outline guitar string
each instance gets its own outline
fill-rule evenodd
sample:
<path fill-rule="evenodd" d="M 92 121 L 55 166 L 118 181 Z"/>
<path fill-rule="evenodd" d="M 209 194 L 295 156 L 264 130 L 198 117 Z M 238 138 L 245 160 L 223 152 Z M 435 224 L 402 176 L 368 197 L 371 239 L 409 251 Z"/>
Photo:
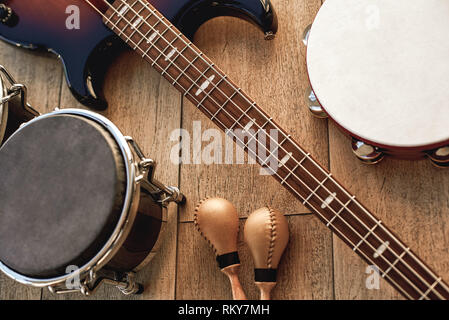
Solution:
<path fill-rule="evenodd" d="M 220 82 L 224 80 L 239 94 L 248 102 L 251 106 L 249 110 L 253 107 L 267 120 L 271 124 L 283 134 L 286 139 L 284 142 L 288 140 L 305 156 L 308 154 L 299 146 L 290 139 L 290 136 L 285 133 L 276 125 L 272 123 L 271 118 L 269 118 L 259 110 L 255 106 L 255 102 L 251 101 L 237 89 L 235 88 L 233 84 L 229 82 L 227 78 L 221 78 Z M 383 225 L 379 225 L 380 221 L 376 218 L 354 198 L 353 200 L 355 204 L 365 212 L 375 224 L 375 225 L 380 227 L 385 232 L 403 248 L 407 252 L 409 249 L 387 229 Z M 164 19 L 156 15 L 155 14 L 155 10 L 151 10 L 148 6 L 148 2 L 144 2 L 141 0 L 135 1 L 131 6 L 125 1 L 121 0 L 121 2 L 134 12 L 139 18 L 143 18 L 134 10 L 133 6 L 139 1 L 143 8 L 139 11 L 142 11 L 144 7 L 149 10 L 151 14 L 155 15 L 155 16 L 161 20 L 157 23 L 162 22 L 167 28 L 166 32 L 172 28 L 165 23 Z M 328 178 L 344 193 L 351 199 L 352 195 L 349 195 L 347 191 L 331 176 L 317 163 L 311 158 L 309 158 L 314 165 L 322 171 L 326 176 Z M 411 252 L 409 251 L 408 254 L 412 258 L 427 271 L 428 274 L 435 280 L 439 282 L 439 278 L 424 264 Z M 296 163 L 296 164 L 304 169 L 317 183 L 321 184 L 321 182 L 317 180 L 315 176 L 310 173 L 294 156 L 293 159 Z M 200 58 L 209 65 L 209 68 L 213 70 L 219 74 L 223 74 L 223 72 L 215 70 L 214 65 L 210 65 L 204 58 L 203 56 L 199 55 Z M 407 264 L 408 269 L 411 269 L 409 265 L 402 259 L 401 259 L 397 253 L 389 248 L 386 249 L 390 251 L 405 264 Z M 180 39 L 186 44 L 186 48 L 182 49 L 184 50 L 188 47 L 192 44 L 187 42 L 182 38 L 182 33 L 181 35 L 176 35 L 178 39 Z M 223 95 L 228 98 L 226 94 L 218 87 L 219 83 L 209 92 L 209 94 L 205 96 L 207 97 L 213 90 L 217 89 L 222 92 Z M 162 38 L 165 42 L 174 49 L 177 49 L 164 38 Z M 448 293 L 449 293 L 449 289 L 444 283 L 440 283 Z M 151 29 L 155 30 L 154 27 L 149 24 L 145 18 L 144 23 L 148 25 Z M 422 279 L 421 274 L 420 276 L 418 272 L 418 276 L 422 282 L 429 286 L 426 281 Z M 173 60 L 175 60 L 181 56 L 188 62 L 189 62 L 181 53 Z M 363 224 L 363 223 L 351 210 L 351 214 L 356 217 L 359 222 Z M 230 101 L 233 104 L 243 112 L 238 105 L 237 106 L 231 98 Z M 287 151 L 281 144 L 278 149 L 283 149 L 287 154 Z M 343 206 L 344 206 L 338 197 L 334 198 Z M 201 74 L 201 71 L 197 69 L 197 68 L 193 63 L 193 67 Z M 269 134 L 270 139 L 277 144 L 279 142 L 275 141 Z M 380 242 L 383 239 L 379 239 L 378 235 L 374 234 Z M 321 186 L 324 187 L 330 193 L 326 186 Z M 256 123 L 257 127 L 262 128 Z M 109 3 L 108 6 L 112 7 Z M 200 78 L 205 76 L 201 75 Z M 190 48 L 194 51 L 194 48 Z M 244 115 L 246 115 L 246 112 L 244 112 Z M 197 54 L 199 52 L 194 52 Z M 214 102 L 218 105 L 220 104 Z M 219 113 L 222 109 L 221 107 Z M 214 114 L 212 120 L 215 116 Z M 368 230 L 368 228 L 364 225 Z"/>
<path fill-rule="evenodd" d="M 117 29 L 121 31 L 121 34 L 124 30 L 119 29 L 116 24 L 112 23 Z M 128 39 L 129 40 L 135 44 L 134 41 L 125 34 L 125 35 Z M 139 47 L 136 44 L 136 48 L 139 48 L 143 53 L 143 50 Z M 299 179 L 299 181 L 305 185 L 310 189 L 308 186 Z M 222 124 L 225 129 L 227 127 L 221 123 L 221 121 L 220 120 L 221 126 Z M 296 190 L 289 185 L 292 189 L 294 191 L 297 193 Z M 105 17 L 109 22 L 111 22 L 110 19 Z M 205 108 L 209 113 L 211 112 Z M 298 195 L 302 198 L 302 197 L 299 193 Z M 156 47 L 158 50 L 160 52 L 159 48 Z M 158 67 L 162 69 L 158 64 Z M 172 78 L 171 75 L 167 74 Z M 156 63 L 157 65 L 157 61 L 155 61 Z M 351 227 L 350 225 L 351 229 L 354 229 Z M 366 256 L 364 253 L 362 254 Z M 367 260 L 371 261 L 370 259 Z M 116 11 L 115 8 L 114 11 Z M 243 145 L 245 145 L 244 142 Z M 326 218 L 324 217 L 323 217 L 324 219 Z M 345 223 L 347 222 L 345 221 L 344 221 Z M 356 234 L 358 233 L 356 232 L 355 232 Z M 350 243 L 352 242 L 350 241 L 349 241 Z M 395 281 L 393 280 L 392 280 L 393 282 Z M 183 89 L 185 90 L 184 87 Z M 257 154 L 256 157 L 257 159 Z M 347 239 L 346 236 L 345 238 Z M 196 100 L 195 98 L 194 100 Z M 339 233 L 341 233 L 340 231 Z M 394 269 L 396 269 L 395 267 Z M 389 276 L 388 278 L 390 278 Z"/>
<path fill-rule="evenodd" d="M 314 175 L 313 175 L 303 166 L 294 158 L 297 164 L 303 168 L 319 185 L 317 189 L 313 191 L 303 182 L 302 182 L 300 178 L 296 176 L 297 175 L 293 172 L 293 175 L 302 183 L 307 186 L 307 187 L 312 193 L 313 195 L 320 187 L 320 186 L 327 190 L 330 194 L 330 192 L 325 185 L 321 184 L 329 178 L 330 178 L 339 189 L 342 189 L 341 187 L 331 176 L 315 163 L 314 164 L 321 169 L 322 172 L 326 175 L 326 179 L 322 182 L 318 181 Z M 425 279 L 423 279 L 419 273 L 416 273 L 416 270 L 412 269 L 410 265 L 404 260 L 403 261 L 402 256 L 400 256 L 394 251 L 389 248 L 386 248 L 390 251 L 399 259 L 393 263 L 396 263 L 402 260 L 402 262 L 405 266 L 416 274 L 420 280 L 424 284 L 428 287 L 429 287 L 429 285 Z M 138 17 L 142 19 L 142 18 L 139 14 L 144 8 L 148 9 L 153 15 L 155 12 L 148 8 L 147 3 L 145 3 L 139 0 L 139 1 L 142 5 L 142 7 L 138 14 L 133 8 L 136 3 L 135 1 L 132 5 L 131 5 L 124 1 L 120 1 L 135 13 Z M 370 230 L 368 226 L 362 221 L 348 208 L 342 203 L 338 197 L 334 198 L 355 217 L 358 221 L 361 224 L 368 230 Z M 375 228 L 380 227 L 385 230 L 388 235 L 389 233 L 391 238 L 391 233 L 379 223 L 382 223 L 371 215 L 371 219 L 375 222 Z M 369 232 L 363 239 L 362 237 L 362 242 L 366 242 L 367 243 L 372 247 L 372 246 L 369 242 L 365 240 L 369 235 L 369 234 L 373 234 L 381 243 L 382 239 L 375 233 Z M 410 253 L 409 248 L 405 248 L 405 247 L 400 241 L 396 241 L 406 250 L 401 254 Z M 436 279 L 438 278 L 431 273 L 433 272 L 427 272 L 438 282 L 434 283 L 434 285 L 440 283 L 440 279 Z M 174 49 L 176 49 L 172 44 L 175 40 L 171 43 L 166 40 L 167 39 L 162 38 L 166 43 Z M 166 31 L 170 29 L 170 26 L 165 23 L 161 17 L 157 17 L 161 20 L 156 23 L 158 23 L 162 21 L 168 28 Z M 155 30 L 154 27 L 149 24 L 146 19 L 143 19 L 144 23 L 146 23 L 151 29 Z M 215 88 L 222 92 L 222 93 L 225 97 L 227 96 L 221 89 L 217 87 L 218 83 L 215 87 Z M 185 42 L 184 39 L 180 39 L 187 45 L 185 48 L 190 47 L 190 43 Z M 235 88 L 227 79 L 223 78 L 222 80 L 227 80 L 225 81 L 233 87 L 235 91 L 236 90 Z M 238 105 L 237 106 L 231 98 L 230 102 L 240 109 L 241 112 L 243 112 Z M 284 133 L 283 134 L 287 139 L 283 141 L 286 142 L 284 141 L 288 140 L 292 141 L 289 138 L 290 136 Z M 265 119 L 269 120 L 269 123 L 273 123 L 269 119 L 258 110 L 260 114 L 262 114 L 265 118 Z M 296 146 L 305 156 L 306 152 L 301 149 L 300 147 Z M 181 52 L 180 54 L 187 62 L 191 62 L 190 61 L 181 55 L 183 53 Z M 205 61 L 209 66 L 209 63 L 201 56 L 200 56 L 204 62 Z M 193 67 L 198 70 L 199 74 L 201 71 L 197 69 L 195 65 L 193 63 Z M 244 97 L 250 104 L 254 102 L 249 101 L 244 95 Z M 286 152 L 287 152 L 283 147 L 281 144 L 280 147 L 281 148 Z M 233 119 L 235 123 L 235 119 L 225 110 Z M 360 208 L 361 206 L 357 201 L 356 203 Z M 423 265 L 422 264 L 418 259 L 418 265 L 419 264 Z M 222 109 L 221 107 L 217 113 L 221 111 Z M 173 60 L 175 60 L 180 57 L 178 56 Z M 256 122 L 257 128 L 258 126 L 260 130 L 261 129 L 258 125 Z M 435 291 L 439 296 L 439 294 L 436 290 L 432 290 Z M 212 64 L 210 68 L 214 69 Z M 410 255 L 410 256 L 416 260 L 417 260 L 417 259 Z M 131 36 L 132 39 L 133 34 L 134 36 L 135 31 Z M 213 99 L 217 105 L 219 104 Z M 309 159 L 313 162 L 315 160 L 311 159 Z M 364 210 L 366 213 L 366 209 L 362 207 Z M 342 190 L 346 193 L 347 193 L 344 189 Z M 175 35 L 178 37 L 179 39 L 179 35 Z M 275 124 L 274 127 L 278 127 Z M 277 143 L 277 140 L 273 142 Z M 293 171 L 291 171 L 289 170 L 291 174 L 292 172 Z M 141 32 L 138 29 L 139 33 Z M 214 90 L 213 88 L 211 92 Z M 246 112 L 244 112 L 245 116 Z M 341 218 L 341 220 L 345 220 L 343 219 Z M 351 229 L 353 229 L 351 225 Z M 208 112 L 210 113 L 209 109 Z M 212 120 L 214 117 L 213 115 Z M 191 49 L 194 50 L 194 48 Z M 272 138 L 271 135 L 270 138 Z M 156 61 L 158 60 L 157 58 Z M 391 265 L 389 262 L 388 263 Z"/>
<path fill-rule="evenodd" d="M 126 37 L 130 40 L 131 40 L 136 47 L 137 48 L 143 52 L 143 50 L 137 45 L 132 40 L 129 36 Z M 365 238 L 362 238 L 362 242 L 365 242 L 369 244 L 369 246 L 370 246 L 374 249 L 370 243 L 365 240 Z M 352 226 L 345 221 L 343 220 L 345 219 L 340 219 L 342 220 L 353 230 L 355 231 L 353 227 L 352 229 Z M 307 186 L 307 184 L 306 184 L 299 179 L 301 183 L 304 183 L 302 184 L 306 185 L 309 190 L 313 192 L 310 188 L 310 187 Z M 398 255 L 399 260 L 403 261 L 404 264 L 406 264 L 401 258 L 403 257 L 401 256 L 400 258 Z M 122 32 L 119 33 L 121 33 L 127 29 L 125 27 L 125 30 L 121 30 L 118 28 L 116 28 Z M 131 7 L 132 11 L 134 11 L 138 16 L 138 13 L 132 8 Z M 357 218 L 348 207 L 347 209 Z M 128 7 L 129 9 L 129 5 L 127 3 L 123 3 Z M 170 44 L 166 39 L 164 39 L 167 43 L 167 44 L 171 45 Z M 142 33 L 137 29 L 137 30 L 142 36 Z M 363 222 L 358 219 L 357 220 L 363 224 Z M 377 234 L 373 234 L 377 237 L 378 239 L 378 235 Z M 424 282 L 421 277 L 422 282 L 426 283 L 425 279 Z M 163 51 L 160 56 L 163 55 L 161 56 L 165 55 L 163 53 Z M 157 48 L 159 52 L 162 52 L 158 49 L 160 48 L 155 47 Z M 361 239 L 361 237 L 360 234 L 359 234 L 355 232 L 355 233 L 359 235 Z M 386 262 L 389 263 L 391 267 L 393 267 L 388 261 Z M 116 11 L 114 7 L 113 10 L 117 12 L 117 9 Z M 158 67 L 162 70 L 163 68 L 162 69 L 159 65 Z M 223 126 L 224 127 L 226 128 L 226 126 L 225 126 L 221 123 Z M 157 62 L 158 59 L 157 58 L 155 62 Z M 396 264 L 399 261 L 395 261 Z M 392 268 L 387 269 L 390 270 L 394 268 Z M 144 9 L 142 8 L 140 11 L 141 11 Z M 136 33 L 134 32 L 132 35 L 133 35 Z M 186 75 L 189 79 L 191 77 L 189 77 Z M 210 112 L 208 109 L 207 111 L 210 113 Z M 320 181 L 318 181 L 315 179 L 318 183 Z M 235 120 L 231 115 L 230 116 Z M 411 268 L 408 265 L 409 269 Z M 134 6 L 134 5 L 136 2 L 132 5 Z M 139 18 L 143 18 L 141 17 L 139 16 Z M 173 42 L 176 40 L 175 38 Z M 193 82 L 191 78 L 190 80 Z M 304 168 L 306 171 L 308 170 Z M 399 272 L 401 271 L 397 270 L 395 271 L 399 271 Z M 177 67 L 179 66 L 174 65 Z M 380 237 L 379 240 L 381 241 Z M 404 254 L 407 252 L 402 253 Z M 413 285 L 412 283 L 409 284 Z M 117 16 L 120 17 L 120 15 Z M 187 62 L 189 61 L 187 60 L 186 60 Z M 184 90 L 186 89 L 184 88 L 183 88 Z M 195 98 L 194 100 L 196 100 L 198 102 Z M 216 100 L 215 103 L 217 103 Z M 226 112 L 227 113 L 229 114 L 230 113 Z M 244 142 L 243 145 L 245 145 Z M 317 197 L 319 196 L 317 195 L 316 195 Z M 370 234 L 369 232 L 368 236 Z M 173 79 L 171 76 L 170 77 Z M 294 175 L 296 176 L 295 173 Z M 408 248 L 407 251 L 409 250 Z M 418 276 L 419 278 L 419 273 Z M 122 16 L 121 18 L 123 18 Z M 125 20 L 127 20 L 126 18 Z M 128 22 L 130 22 L 129 20 Z M 226 111 L 225 109 L 224 111 Z M 339 200 L 338 198 L 337 200 Z M 379 223 L 378 221 L 377 223 Z M 367 229 L 369 229 L 368 227 Z M 396 269 L 395 267 L 394 269 Z M 413 269 L 412 271 L 414 271 Z M 164 50 L 165 52 L 165 49 Z M 365 226 L 366 228 L 366 225 Z"/>
<path fill-rule="evenodd" d="M 303 156 L 307 156 L 307 153 L 299 146 L 295 142 L 290 139 L 290 136 L 285 133 L 276 125 L 271 122 L 271 118 L 269 118 L 259 110 L 255 108 L 265 119 L 282 133 L 286 139 L 294 145 L 303 155 Z M 415 260 L 433 279 L 438 281 L 439 278 L 417 257 L 412 252 L 408 252 L 409 256 Z M 318 168 L 342 191 L 349 197 L 353 197 L 332 177 L 329 177 L 327 172 L 317 163 L 312 159 L 310 158 L 311 162 Z M 382 225 L 378 226 L 402 247 L 402 249 L 406 251 L 409 250 L 402 242 L 387 229 Z M 379 225 L 379 220 L 375 217 L 365 208 L 357 201 L 353 199 L 355 204 L 365 212 L 375 224 L 375 225 Z M 233 84 L 228 81 L 229 80 L 225 78 L 220 81 L 225 80 L 231 87 L 251 105 L 250 110 L 255 102 L 249 100 L 246 96 L 241 94 L 238 89 L 235 88 Z M 294 156 L 293 160 L 309 174 L 317 183 L 321 183 L 305 168 L 301 164 Z M 155 12 L 151 10 L 148 6 L 148 2 L 143 2 L 142 0 L 138 0 L 142 5 L 142 6 L 150 11 L 153 15 Z M 120 1 L 129 7 L 134 13 L 138 14 L 133 8 L 137 1 L 136 1 L 130 6 L 124 1 Z M 188 47 L 192 44 L 187 42 L 183 38 L 178 36 L 177 34 L 177 38 L 180 38 Z M 170 26 L 165 23 L 161 17 L 158 17 L 162 23 L 170 29 Z M 449 294 L 449 289 L 444 283 L 440 283 Z M 400 258 L 398 254 L 394 251 L 387 248 L 389 250 L 398 258 Z M 226 94 L 219 88 L 215 86 L 211 91 L 215 89 L 219 89 L 223 94 L 226 98 Z M 233 104 L 243 112 L 238 105 L 237 106 L 231 98 L 230 102 Z M 154 30 L 153 26 L 151 26 L 144 18 L 144 22 Z M 334 198 L 343 206 L 343 204 L 338 197 Z M 175 49 L 166 39 L 161 38 L 166 41 L 168 45 Z M 199 56 L 201 59 L 209 65 L 209 63 L 201 56 Z M 213 65 L 209 67 L 214 70 L 218 74 Z M 351 214 L 355 216 L 360 223 L 360 219 L 351 212 Z M 280 146 L 287 154 L 287 152 L 282 145 Z M 271 136 L 268 137 L 276 143 L 278 141 L 274 141 Z M 180 54 L 188 63 L 189 61 Z M 379 237 L 375 234 L 376 237 L 381 241 L 382 241 Z M 193 66 L 201 73 L 194 64 Z M 405 262 L 402 258 L 401 260 L 405 265 Z M 410 267 L 407 262 L 407 266 L 410 270 Z M 180 57 L 178 55 L 174 60 Z M 421 281 L 423 280 L 419 274 Z M 426 280 L 422 282 L 427 283 Z M 195 51 L 194 48 L 191 49 Z M 213 115 L 212 119 L 215 117 Z M 246 112 L 243 113 L 246 115 Z M 261 129 L 257 124 L 256 125 Z"/>
<path fill-rule="evenodd" d="M 363 242 L 367 243 L 371 248 L 375 250 L 375 249 L 368 241 L 364 240 L 366 238 L 363 238 L 362 237 L 359 233 L 354 230 L 354 228 L 340 217 L 340 219 L 348 225 L 354 232 L 355 233 L 361 238 L 362 238 L 362 241 Z M 289 170 L 300 182 L 300 183 L 305 185 L 310 191 L 322 201 L 322 199 L 316 194 L 315 193 L 317 190 L 315 192 L 311 190 L 309 186 L 305 183 L 291 171 Z M 357 216 L 356 217 L 352 211 L 351 212 L 351 214 L 355 216 L 360 223 L 369 230 L 369 228 L 361 221 L 360 220 Z M 395 270 L 402 274 L 402 272 L 400 272 L 400 270 L 396 270 L 397 268 L 395 268 L 387 259 L 387 262 L 392 268 L 389 269 L 395 269 Z M 129 40 L 135 44 L 137 49 L 138 48 L 143 52 L 144 52 L 141 48 L 136 45 L 132 39 L 127 36 Z M 109 19 L 103 15 L 103 14 L 99 12 L 100 14 L 111 22 L 110 19 Z M 157 50 L 163 54 L 163 51 L 162 53 L 156 45 L 155 47 Z M 319 183 L 321 183 L 312 175 L 311 176 Z M 378 234 L 372 234 L 375 235 L 381 242 L 382 240 L 376 235 Z M 404 264 L 406 264 L 400 257 L 396 255 L 399 259 L 403 261 Z M 221 124 L 225 129 L 226 127 L 222 122 Z M 337 198 L 341 205 L 343 205 L 343 203 Z M 125 5 L 129 7 L 130 6 L 126 3 L 125 3 L 122 1 Z M 170 45 L 170 44 L 166 39 L 162 38 L 163 39 Z M 380 225 L 379 224 L 378 220 L 376 223 L 376 226 Z M 137 14 L 138 14 L 132 7 L 131 9 Z M 160 67 L 162 71 L 164 69 L 158 65 L 159 69 Z M 208 111 L 206 107 L 205 109 L 212 115 L 209 110 Z M 139 29 L 138 32 L 143 36 Z M 422 282 L 426 283 L 425 279 L 424 282 L 421 277 Z M 121 17 L 118 13 L 118 17 L 122 18 L 124 17 Z M 126 21 L 128 22 L 128 25 L 130 25 L 130 21 Z M 310 174 L 307 169 L 303 168 L 309 173 Z M 349 212 L 350 210 L 349 208 L 346 208 Z M 372 233 L 368 233 L 368 235 L 364 237 L 366 237 Z M 114 7 L 113 10 L 117 12 L 117 9 L 116 11 Z M 120 30 L 116 25 L 115 26 L 116 28 Z M 293 187 L 289 185 L 291 189 L 292 188 L 293 190 Z M 282 179 L 283 178 L 278 175 L 280 179 L 281 178 Z M 326 186 L 327 191 L 330 192 Z M 132 5 L 134 6 L 137 1 Z M 125 31 L 126 30 L 121 30 L 121 32 Z M 439 295 L 438 291 L 437 293 L 436 291 L 437 295 Z M 181 86 L 184 90 L 186 89 Z M 420 292 L 419 288 L 417 291 Z M 300 195 L 302 199 L 302 197 L 299 193 L 298 195 Z M 414 286 L 411 282 L 410 284 Z M 191 79 L 190 80 L 193 82 L 193 80 Z M 231 115 L 230 116 L 235 120 Z M 157 61 L 155 61 L 156 63 L 157 65 Z M 170 76 L 172 79 L 174 78 Z M 198 101 L 194 98 L 194 100 Z M 240 109 L 242 112 L 244 111 Z M 333 209 L 334 213 L 336 213 Z M 408 280 L 408 279 L 404 277 L 404 278 Z M 138 16 L 141 18 L 143 17 Z M 188 60 L 185 61 L 189 62 Z M 229 116 L 229 114 L 227 111 L 226 114 L 227 112 Z M 244 143 L 241 144 L 245 145 Z M 408 266 L 409 268 L 410 269 L 410 266 Z M 414 271 L 415 270 L 410 270 L 412 271 Z M 427 294 L 430 293 L 429 291 Z M 425 294 L 421 295 L 424 296 Z M 152 27 L 151 24 L 150 27 Z M 135 33 L 134 31 L 133 35 Z M 215 103 L 217 103 L 216 100 Z M 256 158 L 258 158 L 257 155 Z M 259 160 L 261 160 L 260 157 Z M 295 190 L 294 190 L 295 192 L 297 191 Z M 429 288 L 431 287 L 429 286 L 428 286 Z M 184 56 L 183 58 L 185 59 Z M 226 96 L 224 93 L 223 94 Z M 261 129 L 260 126 L 259 128 Z M 360 251 L 362 250 L 357 250 Z M 418 275 L 420 278 L 419 274 Z M 434 291 L 436 290 L 431 290 Z M 127 20 L 126 18 L 125 20 Z M 146 39 L 145 37 L 144 39 Z M 226 111 L 225 109 L 224 111 Z M 254 138 L 253 136 L 252 138 Z M 324 185 L 323 187 L 325 187 Z M 395 263 L 397 263 L 396 261 Z M 188 76 L 186 75 L 189 78 Z M 384 259 L 385 261 L 385 258 Z"/>

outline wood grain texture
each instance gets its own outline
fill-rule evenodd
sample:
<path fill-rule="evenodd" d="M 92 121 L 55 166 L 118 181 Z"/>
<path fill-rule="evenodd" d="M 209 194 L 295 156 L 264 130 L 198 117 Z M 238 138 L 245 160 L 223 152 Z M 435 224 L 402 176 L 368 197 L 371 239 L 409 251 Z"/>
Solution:
<path fill-rule="evenodd" d="M 447 230 L 449 226 L 449 171 L 435 168 L 429 161 L 406 161 L 387 159 L 376 166 L 368 166 L 361 163 L 352 155 L 349 139 L 340 132 L 335 126 L 330 125 L 331 169 L 335 176 L 339 177 L 345 185 L 361 199 L 363 203 L 373 210 L 373 213 L 426 262 L 444 279 L 449 279 L 449 255 Z M 365 280 L 367 276 L 365 272 L 366 265 L 349 249 L 336 239 L 334 243 L 336 299 L 355 299 L 398 298 L 398 294 L 385 283 L 381 284 L 380 293 L 375 290 L 367 290 L 365 286 Z"/>
<path fill-rule="evenodd" d="M 333 299 L 332 268 L 332 249 L 329 244 L 331 240 L 331 234 L 313 215 L 300 215 L 288 216 L 290 235 L 289 243 L 278 267 L 278 282 L 272 293 L 272 299 Z M 176 299 L 232 299 L 231 289 L 227 277 L 219 271 L 214 252 L 196 229 L 192 221 L 179 224 L 179 237 L 178 262 L 176 288 Z M 242 231 L 246 220 L 244 217 L 240 222 L 240 229 L 238 243 L 238 249 L 241 265 L 239 278 L 248 299 L 259 300 L 259 290 L 254 283 L 254 263 L 248 246 L 244 243 Z"/>
<path fill-rule="evenodd" d="M 248 214 L 260 207 L 269 204 L 287 214 L 291 236 L 289 244 L 279 266 L 279 282 L 273 293 L 273 299 L 396 299 L 401 298 L 386 282 L 381 281 L 379 290 L 366 290 L 366 263 L 360 259 L 272 178 L 260 176 L 258 165 L 175 165 L 170 160 L 170 150 L 176 142 L 170 140 L 170 134 L 181 126 L 192 135 L 193 121 L 201 121 L 202 132 L 215 126 L 134 53 L 129 52 L 121 55 L 106 76 L 105 94 L 110 104 L 109 109 L 103 114 L 117 124 L 124 134 L 133 136 L 147 154 L 159 163 L 156 176 L 165 183 L 180 186 L 188 199 L 187 204 L 178 210 L 175 205 L 170 206 L 167 237 L 158 256 L 138 275 L 138 279 L 148 287 L 143 296 L 125 297 L 114 288 L 103 286 L 92 299 L 231 299 L 228 279 L 219 271 L 211 249 L 195 230 L 192 221 L 194 205 L 206 195 L 226 197 L 239 209 L 241 227 Z M 277 38 L 271 42 L 264 42 L 259 31 L 250 24 L 231 18 L 220 18 L 210 21 L 199 30 L 194 42 L 203 50 L 268 112 L 284 128 L 322 163 L 331 169 L 334 175 L 387 225 L 445 279 L 449 279 L 449 239 L 447 233 L 449 225 L 449 171 L 437 169 L 427 162 L 407 162 L 388 159 L 376 167 L 365 166 L 353 157 L 348 139 L 332 124 L 328 130 L 328 122 L 310 117 L 304 102 L 304 92 L 308 82 L 305 63 L 305 51 L 301 39 L 304 28 L 313 21 L 322 1 L 273 0 L 280 18 L 280 30 Z M 18 80 L 28 85 L 31 103 L 41 112 L 48 112 L 56 108 L 81 107 L 70 94 L 63 77 L 61 64 L 54 58 L 31 53 L 0 43 L 0 64 L 4 64 Z M 32 289 L 16 284 L 0 274 L 0 299 L 71 299 L 81 299 L 81 295 L 53 296 L 46 290 Z M 253 282 L 252 258 L 240 232 L 239 249 L 242 265 L 240 280 L 249 298 L 257 300 L 259 293 Z"/>
<path fill-rule="evenodd" d="M 304 106 L 304 97 L 307 85 L 305 59 L 305 51 L 301 49 L 302 41 L 302 33 L 319 8 L 321 1 L 273 1 L 280 19 L 279 33 L 274 41 L 264 41 L 259 31 L 254 26 L 233 18 L 218 18 L 208 22 L 200 29 L 195 38 L 195 44 L 201 49 L 269 114 L 298 141 L 308 150 L 317 156 L 318 160 L 326 166 L 328 165 L 327 131 L 325 122 L 317 122 L 309 116 L 308 111 Z M 192 221 L 192 213 L 196 202 L 207 196 L 218 196 L 231 199 L 240 212 L 242 218 L 254 210 L 268 204 L 274 207 L 281 207 L 286 214 L 310 212 L 270 176 L 261 176 L 259 166 L 246 164 L 230 165 L 215 164 L 209 165 L 183 164 L 181 170 L 181 187 L 189 196 L 185 209 L 181 210 L 180 221 Z M 193 136 L 193 121 L 201 121 L 202 132 L 217 127 L 188 101 L 184 99 L 182 125 Z M 207 140 L 202 143 L 203 149 L 211 142 Z"/>

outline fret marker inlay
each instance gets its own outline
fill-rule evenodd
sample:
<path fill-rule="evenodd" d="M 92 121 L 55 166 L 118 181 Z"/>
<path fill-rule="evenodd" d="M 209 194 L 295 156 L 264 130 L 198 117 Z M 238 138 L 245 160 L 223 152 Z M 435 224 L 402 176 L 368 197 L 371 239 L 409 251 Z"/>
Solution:
<path fill-rule="evenodd" d="M 212 76 L 208 78 L 208 79 L 203 82 L 203 83 L 197 91 L 195 95 L 197 96 L 201 94 L 203 91 L 207 89 L 211 82 L 215 79 L 215 75 L 212 75 Z"/>
<path fill-rule="evenodd" d="M 374 258 L 377 258 L 383 254 L 390 244 L 390 243 L 391 242 L 387 241 L 380 246 L 379 247 L 373 255 Z"/>
<path fill-rule="evenodd" d="M 154 31 L 156 32 L 153 32 L 149 38 L 148 37 L 147 44 L 148 44 L 154 40 L 158 34 L 158 31 Z"/>
<path fill-rule="evenodd" d="M 254 119 L 250 120 L 244 128 L 243 130 L 244 132 L 248 132 L 251 127 L 255 124 L 256 120 L 257 119 Z"/>
<path fill-rule="evenodd" d="M 175 53 L 177 52 L 177 48 L 173 48 L 175 49 L 172 49 L 168 55 L 166 56 L 165 61 L 167 61 L 172 58 Z"/>
<path fill-rule="evenodd" d="M 327 197 L 321 206 L 322 209 L 324 209 L 330 205 L 334 200 L 336 198 L 337 194 L 335 192 L 333 193 Z"/>
<path fill-rule="evenodd" d="M 119 15 L 122 16 L 123 16 L 123 14 L 127 11 L 128 7 L 126 4 L 119 12 Z"/>
<path fill-rule="evenodd" d="M 291 152 L 287 154 L 280 160 L 279 165 L 279 167 L 281 167 L 285 165 L 290 159 L 293 155 L 293 153 Z"/>
<path fill-rule="evenodd" d="M 142 21 L 143 20 L 139 17 L 140 18 L 137 18 L 134 22 L 132 26 L 132 29 L 136 29 L 138 26 Z"/>

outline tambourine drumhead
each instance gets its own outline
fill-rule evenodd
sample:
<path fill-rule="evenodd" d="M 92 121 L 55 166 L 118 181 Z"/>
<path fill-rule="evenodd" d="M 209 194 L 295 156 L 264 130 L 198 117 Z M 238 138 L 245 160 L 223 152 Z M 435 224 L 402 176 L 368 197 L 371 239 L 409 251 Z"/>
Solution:
<path fill-rule="evenodd" d="M 320 10 L 312 26 L 308 40 L 307 63 L 311 85 L 320 103 L 331 118 L 347 131 L 354 136 L 382 146 L 403 147 L 424 147 L 449 142 L 449 0 L 327 0 Z"/>
<path fill-rule="evenodd" d="M 126 177 L 124 159 L 115 140 L 103 127 L 89 119 L 73 115 L 54 115 L 32 122 L 15 133 L 0 150 L 0 261 L 16 272 L 29 277 L 46 278 L 65 275 L 67 267 L 72 265 L 81 267 L 93 258 L 107 242 L 116 226 L 121 214 L 126 190 Z"/>

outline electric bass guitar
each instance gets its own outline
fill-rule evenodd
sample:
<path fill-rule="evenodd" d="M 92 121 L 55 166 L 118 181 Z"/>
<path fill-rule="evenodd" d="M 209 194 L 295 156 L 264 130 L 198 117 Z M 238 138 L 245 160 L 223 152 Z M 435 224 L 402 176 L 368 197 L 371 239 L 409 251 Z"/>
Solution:
<path fill-rule="evenodd" d="M 433 271 L 407 246 L 400 240 L 351 193 L 345 188 L 266 113 L 239 87 L 205 55 L 160 12 L 146 0 L 116 0 L 111 2 L 84 0 L 101 19 L 104 25 L 117 35 L 153 67 L 218 126 L 233 137 L 235 142 L 247 151 L 269 173 L 284 187 L 292 193 L 356 253 L 371 265 L 376 265 L 383 277 L 408 299 L 449 299 L 449 286 Z M 257 143 L 257 149 L 250 147 L 254 141 L 260 142 L 257 134 L 249 134 L 243 139 L 232 133 L 238 128 L 244 132 L 267 132 L 266 143 Z M 31 12 L 38 9 L 37 1 L 26 0 Z M 264 10 L 272 12 L 271 5 L 267 2 L 262 2 Z M 260 158 L 260 148 L 268 152 L 268 157 Z M 30 26 L 36 21 L 27 21 Z M 72 50 L 78 50 L 73 43 Z M 4 27 L 0 31 L 4 36 Z M 19 1 L 9 1 L 15 4 Z"/>
<path fill-rule="evenodd" d="M 31 49 L 47 50 L 58 55 L 63 62 L 67 83 L 76 99 L 84 105 L 99 110 L 105 109 L 107 104 L 102 92 L 103 79 L 108 66 L 112 63 L 117 54 L 127 47 L 114 31 L 103 24 L 102 18 L 92 6 L 104 12 L 108 7 L 109 2 L 102 0 L 45 0 L 0 0 L 0 38 L 15 45 Z M 218 16 L 234 16 L 251 22 L 261 30 L 267 40 L 273 39 L 277 31 L 278 26 L 276 14 L 269 0 L 151 0 L 150 3 L 162 13 L 166 19 L 191 40 L 199 27 L 208 20 Z M 138 6 L 139 1 L 135 0 L 129 4 Z"/>

